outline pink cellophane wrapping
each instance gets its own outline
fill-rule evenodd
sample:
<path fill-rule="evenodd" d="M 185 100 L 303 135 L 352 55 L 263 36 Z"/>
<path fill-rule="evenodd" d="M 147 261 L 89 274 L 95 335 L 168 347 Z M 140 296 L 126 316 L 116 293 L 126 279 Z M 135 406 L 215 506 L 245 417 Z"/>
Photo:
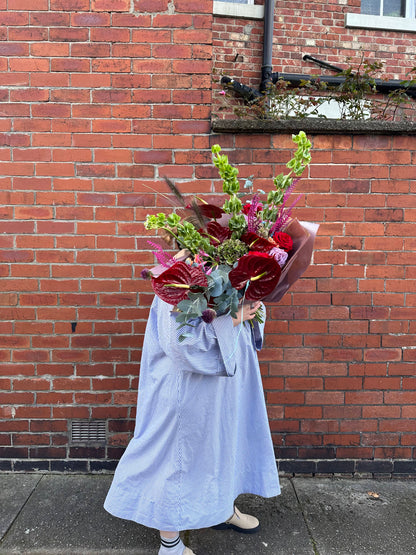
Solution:
<path fill-rule="evenodd" d="M 319 227 L 318 224 L 307 222 L 300 222 L 295 218 L 285 227 L 284 231 L 290 235 L 293 241 L 293 249 L 289 256 L 288 260 L 282 271 L 281 276 L 277 285 L 273 292 L 263 299 L 264 302 L 278 302 L 295 282 L 297 281 L 306 270 L 310 264 L 315 237 Z"/>

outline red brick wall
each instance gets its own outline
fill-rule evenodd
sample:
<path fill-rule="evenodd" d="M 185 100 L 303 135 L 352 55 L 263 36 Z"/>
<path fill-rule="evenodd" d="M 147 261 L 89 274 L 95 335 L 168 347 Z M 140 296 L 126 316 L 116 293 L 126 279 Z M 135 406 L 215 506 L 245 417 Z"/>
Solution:
<path fill-rule="evenodd" d="M 94 470 L 109 465 L 120 455 L 132 429 L 141 346 L 151 294 L 148 284 L 139 279 L 141 268 L 152 263 L 143 226 L 144 215 L 168 206 L 162 177 L 171 176 L 184 192 L 210 195 L 221 188 L 210 162 L 210 143 L 219 142 L 238 166 L 242 177 L 254 174 L 256 187 L 267 189 L 293 151 L 289 135 L 238 135 L 210 136 L 212 66 L 220 60 L 227 42 L 234 60 L 237 37 L 225 31 L 219 44 L 218 26 L 239 25 L 253 36 L 252 63 L 242 67 L 241 77 L 257 87 L 261 62 L 261 23 L 216 18 L 213 26 L 211 3 L 186 0 L 35 0 L 29 4 L 20 0 L 0 0 L 0 324 L 0 469 Z M 273 434 L 279 459 L 413 459 L 416 435 L 415 320 L 414 254 L 415 232 L 413 137 L 318 136 L 313 136 L 313 164 L 298 188 L 306 194 L 296 210 L 299 217 L 321 223 L 313 266 L 280 305 L 270 307 L 265 350 L 260 355 Z M 110 435 L 106 445 L 69 445 L 68 438 L 70 419 L 106 419 Z M 285 45 L 287 60 L 278 70 L 290 67 L 290 35 L 276 27 L 276 44 Z"/>

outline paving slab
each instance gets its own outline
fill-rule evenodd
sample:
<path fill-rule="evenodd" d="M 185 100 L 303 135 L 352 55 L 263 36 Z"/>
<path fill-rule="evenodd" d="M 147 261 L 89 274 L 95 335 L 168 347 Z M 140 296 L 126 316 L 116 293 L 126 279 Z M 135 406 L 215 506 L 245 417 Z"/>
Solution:
<path fill-rule="evenodd" d="M 316 553 L 320 555 L 406 555 L 416 554 L 416 481 L 347 480 L 343 479 L 295 478 L 293 483 L 307 523 L 316 547 Z"/>
<path fill-rule="evenodd" d="M 231 530 L 221 531 L 210 529 L 197 530 L 190 533 L 188 545 L 199 555 L 314 555 L 314 551 L 306 525 L 291 482 L 287 479 L 281 479 L 281 495 L 270 499 L 266 499 L 251 495 L 242 495 L 235 501 L 240 511 L 257 516 L 261 524 L 260 532 L 252 535 L 237 533 Z"/>
<path fill-rule="evenodd" d="M 103 509 L 103 503 L 112 479 L 111 475 L 43 475 L 35 490 L 8 531 L 0 545 L 0 554 L 17 553 L 61 553 L 70 554 L 94 552 L 104 553 L 108 550 L 113 553 L 119 551 L 130 552 L 136 555 L 148 555 L 154 552 L 159 540 L 157 531 L 140 526 L 132 522 L 114 518 Z"/>
<path fill-rule="evenodd" d="M 0 474 L 0 539 L 3 537 L 36 487 L 42 476 L 38 474 L 6 474 Z"/>

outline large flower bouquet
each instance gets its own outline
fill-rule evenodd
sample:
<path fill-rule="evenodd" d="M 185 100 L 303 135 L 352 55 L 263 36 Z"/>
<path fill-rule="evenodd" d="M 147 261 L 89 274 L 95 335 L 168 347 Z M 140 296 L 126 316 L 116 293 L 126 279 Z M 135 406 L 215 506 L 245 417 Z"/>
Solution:
<path fill-rule="evenodd" d="M 309 265 L 317 226 L 299 222 L 290 216 L 295 202 L 290 207 L 286 206 L 288 199 L 305 167 L 310 163 L 310 142 L 303 131 L 292 137 L 297 149 L 293 157 L 287 164 L 289 174 L 281 174 L 274 178 L 274 189 L 267 193 L 260 190 L 254 193 L 252 181 L 246 180 L 245 191 L 241 191 L 238 179 L 238 169 L 229 164 L 228 157 L 222 154 L 219 145 L 212 146 L 213 161 L 223 181 L 223 191 L 228 196 L 222 207 L 207 203 L 196 197 L 188 205 L 173 183 L 169 183 L 183 207 L 184 218 L 175 211 L 167 215 L 163 213 L 146 216 L 145 229 L 157 229 L 170 236 L 181 250 L 173 258 L 157 244 L 155 254 L 160 265 L 142 272 L 143 277 L 151 278 L 153 290 L 161 299 L 175 307 L 176 319 L 180 327 L 191 325 L 194 319 L 199 318 L 209 323 L 218 315 L 229 313 L 234 317 L 241 301 L 278 301 Z"/>

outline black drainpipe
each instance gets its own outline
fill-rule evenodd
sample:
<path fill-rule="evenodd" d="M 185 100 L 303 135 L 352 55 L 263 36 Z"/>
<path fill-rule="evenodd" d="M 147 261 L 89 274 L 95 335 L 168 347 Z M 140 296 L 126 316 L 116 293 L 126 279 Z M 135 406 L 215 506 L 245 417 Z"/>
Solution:
<path fill-rule="evenodd" d="M 265 0 L 264 9 L 264 27 L 263 50 L 263 61 L 261 75 L 260 93 L 265 94 L 272 84 L 272 56 L 273 40 L 274 18 L 274 10 L 275 0 Z"/>
<path fill-rule="evenodd" d="M 263 62 L 262 66 L 260 91 L 243 84 L 238 81 L 227 76 L 222 76 L 221 83 L 230 89 L 250 103 L 255 102 L 263 97 L 273 82 L 272 65 L 273 28 L 274 26 L 274 10 L 275 0 L 265 0 L 264 9 L 264 27 L 263 50 Z"/>

